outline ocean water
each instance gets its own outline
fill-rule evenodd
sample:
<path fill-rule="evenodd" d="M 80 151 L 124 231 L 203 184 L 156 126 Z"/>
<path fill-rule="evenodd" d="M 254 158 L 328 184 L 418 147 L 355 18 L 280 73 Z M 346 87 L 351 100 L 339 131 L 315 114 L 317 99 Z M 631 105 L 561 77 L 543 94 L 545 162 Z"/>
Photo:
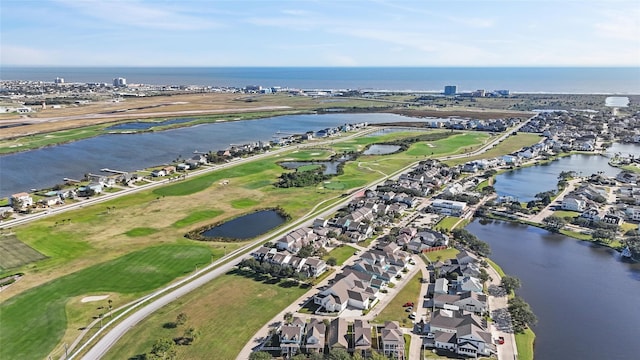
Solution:
<path fill-rule="evenodd" d="M 0 80 L 26 80 L 51 82 L 57 77 L 62 77 L 67 82 L 100 82 L 111 83 L 113 78 L 124 77 L 128 83 L 136 83 L 162 85 L 196 85 L 226 87 L 243 87 L 249 85 L 259 85 L 265 87 L 280 86 L 284 88 L 319 89 L 334 89 L 442 91 L 445 85 L 456 85 L 459 92 L 481 89 L 492 90 L 508 89 L 513 92 L 528 93 L 587 93 L 610 94 L 640 94 L 640 67 L 581 68 L 571 67 L 423 67 L 360 67 L 356 68 L 344 67 L 337 68 L 319 67 L 240 67 L 236 68 L 228 67 L 1 67 Z"/>

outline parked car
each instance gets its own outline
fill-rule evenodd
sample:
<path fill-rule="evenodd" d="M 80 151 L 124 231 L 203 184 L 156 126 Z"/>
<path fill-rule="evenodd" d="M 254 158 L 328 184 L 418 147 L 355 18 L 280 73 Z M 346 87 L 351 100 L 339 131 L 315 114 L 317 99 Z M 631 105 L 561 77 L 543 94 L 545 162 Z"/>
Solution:
<path fill-rule="evenodd" d="M 414 302 L 405 302 L 407 303 L 403 304 L 403 307 L 412 307 L 414 306 Z"/>
<path fill-rule="evenodd" d="M 412 308 L 414 307 L 411 306 L 407 307 L 405 311 L 408 312 L 410 312 L 414 309 Z"/>
<path fill-rule="evenodd" d="M 503 336 L 499 336 L 497 340 L 497 343 L 500 345 L 504 344 L 505 341 Z"/>
<path fill-rule="evenodd" d="M 416 312 L 412 312 L 409 316 L 410 319 L 415 319 L 416 317 Z"/>

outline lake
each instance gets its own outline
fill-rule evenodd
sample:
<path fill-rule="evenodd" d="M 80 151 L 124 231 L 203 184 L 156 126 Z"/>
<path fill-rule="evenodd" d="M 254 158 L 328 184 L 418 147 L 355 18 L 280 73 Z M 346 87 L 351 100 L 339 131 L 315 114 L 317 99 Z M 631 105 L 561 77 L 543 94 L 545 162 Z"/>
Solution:
<path fill-rule="evenodd" d="M 100 173 L 100 169 L 107 168 L 123 171 L 134 171 L 153 166 L 171 163 L 180 156 L 190 158 L 195 150 L 201 151 L 220 150 L 228 148 L 232 144 L 242 144 L 251 142 L 271 140 L 274 134 L 279 131 L 286 133 L 303 133 L 311 130 L 316 131 L 349 123 L 367 122 L 372 123 L 421 121 L 421 119 L 412 118 L 391 114 L 331 114 L 322 115 L 291 115 L 253 120 L 212 123 L 162 131 L 134 134 L 107 134 L 84 140 L 28 151 L 0 156 L 0 197 L 4 197 L 33 188 L 39 189 L 53 186 L 62 182 L 63 178 L 81 179 L 85 173 Z"/>
<path fill-rule="evenodd" d="M 529 226 L 497 221 L 484 224 L 475 219 L 466 229 L 491 246 L 492 252 L 491 258 L 502 267 L 505 273 L 520 278 L 524 286 L 516 292 L 529 303 L 540 321 L 533 329 L 536 333 L 535 359 L 579 359 L 583 360 L 622 359 L 637 358 L 640 347 L 637 343 L 640 332 L 640 264 L 631 264 L 622 260 L 616 251 Z"/>
<path fill-rule="evenodd" d="M 391 154 L 396 152 L 402 147 L 395 145 L 373 144 L 375 145 L 371 145 L 368 149 L 363 152 L 364 155 L 378 155 Z"/>

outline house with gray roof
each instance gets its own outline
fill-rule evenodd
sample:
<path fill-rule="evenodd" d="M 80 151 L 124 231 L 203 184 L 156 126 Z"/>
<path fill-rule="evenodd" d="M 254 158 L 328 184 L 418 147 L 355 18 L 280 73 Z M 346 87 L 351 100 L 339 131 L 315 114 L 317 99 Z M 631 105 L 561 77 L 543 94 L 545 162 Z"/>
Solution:
<path fill-rule="evenodd" d="M 347 321 L 343 318 L 338 317 L 332 320 L 329 326 L 328 339 L 328 344 L 329 350 L 340 348 L 347 350 L 349 349 L 349 342 L 348 325 Z"/>
<path fill-rule="evenodd" d="M 355 319 L 353 326 L 353 353 L 359 352 L 364 358 L 370 356 L 371 348 L 373 343 L 371 335 L 372 333 L 372 328 L 368 321 L 359 319 Z"/>
<path fill-rule="evenodd" d="M 381 328 L 380 335 L 381 333 L 380 339 L 382 343 L 382 348 L 384 356 L 390 356 L 397 359 L 405 359 L 404 348 L 404 340 L 403 333 L 398 323 L 394 321 L 387 321 L 382 329 Z"/>
<path fill-rule="evenodd" d="M 316 353 L 324 353 L 326 332 L 326 326 L 322 320 L 316 318 L 312 318 L 306 328 L 307 328 L 306 336 L 305 337 L 304 348 L 307 353 L 315 352 Z"/>

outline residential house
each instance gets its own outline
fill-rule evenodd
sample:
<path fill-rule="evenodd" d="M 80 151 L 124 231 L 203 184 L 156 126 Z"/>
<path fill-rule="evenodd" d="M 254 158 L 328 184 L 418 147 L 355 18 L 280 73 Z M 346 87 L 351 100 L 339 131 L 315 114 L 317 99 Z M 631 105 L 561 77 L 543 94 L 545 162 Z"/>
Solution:
<path fill-rule="evenodd" d="M 305 338 L 304 349 L 305 347 L 306 352 L 310 353 L 314 352 L 319 353 L 324 353 L 325 343 L 326 326 L 324 322 L 320 319 L 312 318 L 307 326 L 307 330 Z"/>
<path fill-rule="evenodd" d="M 304 264 L 303 269 L 305 269 L 310 277 L 316 277 L 324 273 L 327 269 L 327 265 L 325 261 L 321 259 L 315 258 L 306 258 Z"/>
<path fill-rule="evenodd" d="M 449 288 L 448 290 L 449 281 L 445 278 L 439 278 L 435 280 L 434 294 L 448 294 Z"/>
<path fill-rule="evenodd" d="M 456 280 L 454 284 L 457 288 L 457 292 L 463 292 L 470 291 L 479 293 L 483 293 L 483 287 L 482 282 L 480 279 L 470 276 L 459 276 L 457 280 Z"/>
<path fill-rule="evenodd" d="M 348 325 L 347 321 L 343 318 L 338 317 L 332 320 L 329 326 L 328 339 L 328 346 L 330 351 L 337 348 L 341 348 L 347 350 L 349 349 L 349 344 Z"/>
<path fill-rule="evenodd" d="M 382 348 L 384 356 L 389 356 L 398 359 L 405 359 L 404 352 L 404 341 L 403 332 L 399 326 L 398 322 L 392 321 L 387 321 L 382 329 L 380 338 L 382 343 Z"/>
<path fill-rule="evenodd" d="M 440 199 L 434 199 L 430 207 L 437 213 L 445 215 L 456 216 L 460 216 L 465 212 L 467 208 L 467 204 L 464 202 L 455 201 Z"/>
<path fill-rule="evenodd" d="M 353 326 L 353 351 L 354 353 L 358 352 L 365 358 L 370 355 L 371 348 L 373 344 L 372 339 L 372 328 L 368 321 L 359 319 L 355 319 Z"/>
<path fill-rule="evenodd" d="M 456 259 L 457 263 L 462 265 L 464 264 L 468 264 L 474 262 L 478 262 L 479 260 L 477 256 L 469 251 L 464 250 L 456 254 Z"/>
<path fill-rule="evenodd" d="M 29 194 L 25 192 L 20 192 L 22 193 L 17 193 L 10 196 L 9 201 L 9 205 L 13 208 L 19 210 L 23 210 L 33 205 L 33 199 Z"/>
<path fill-rule="evenodd" d="M 347 308 L 347 306 L 351 306 L 357 309 L 368 309 L 375 300 L 378 290 L 371 287 L 371 276 L 357 271 L 346 271 L 334 279 L 334 283 L 314 296 L 314 303 L 321 306 L 319 312 L 340 312 Z"/>
<path fill-rule="evenodd" d="M 300 352 L 305 327 L 303 322 L 298 319 L 295 324 L 286 324 L 281 327 L 279 336 L 281 353 L 284 356 L 290 357 Z"/>
<path fill-rule="evenodd" d="M 434 305 L 436 308 L 440 308 L 452 310 L 465 310 L 476 314 L 481 315 L 488 310 L 487 303 L 487 295 L 471 291 L 466 291 L 455 295 L 445 294 L 436 294 L 433 298 Z"/>
<path fill-rule="evenodd" d="M 583 200 L 578 198 L 567 196 L 563 198 L 562 205 L 562 209 L 565 210 L 581 212 L 585 210 L 586 204 L 587 203 Z"/>
<path fill-rule="evenodd" d="M 167 174 L 165 170 L 161 169 L 156 169 L 151 172 L 151 175 L 154 177 L 159 177 L 166 176 Z"/>
<path fill-rule="evenodd" d="M 486 322 L 476 315 L 462 311 L 448 310 L 436 310 L 433 314 L 429 326 L 430 331 L 434 336 L 435 347 L 452 351 L 462 355 L 474 357 L 481 356 L 488 356 L 495 352 L 495 348 L 491 342 L 491 335 L 487 330 Z"/>

